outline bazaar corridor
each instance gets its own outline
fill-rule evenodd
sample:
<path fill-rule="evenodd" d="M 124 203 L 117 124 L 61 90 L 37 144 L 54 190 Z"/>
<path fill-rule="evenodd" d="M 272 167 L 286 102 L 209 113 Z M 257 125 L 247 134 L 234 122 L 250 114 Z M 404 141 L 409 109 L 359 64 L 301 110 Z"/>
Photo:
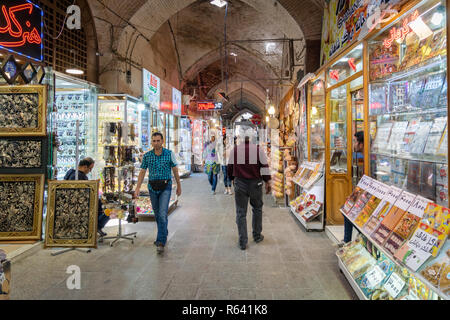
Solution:
<path fill-rule="evenodd" d="M 44 250 L 40 247 L 37 252 L 12 263 L 11 299 L 222 299 L 259 299 L 263 300 L 278 299 L 358 299 L 339 268 L 335 248 L 324 232 L 306 232 L 286 208 L 275 208 L 271 199 L 265 195 L 263 222 L 264 241 L 257 244 L 250 239 L 247 250 L 241 251 L 237 245 L 237 231 L 235 221 L 234 196 L 224 195 L 223 183 L 219 183 L 216 196 L 210 193 L 206 174 L 193 174 L 182 182 L 183 193 L 178 206 L 169 216 L 169 236 L 166 250 L 163 255 L 157 255 L 153 242 L 156 236 L 156 224 L 152 221 L 140 221 L 136 224 L 124 225 L 125 233 L 138 231 L 134 245 L 124 239 L 110 248 L 108 239 L 89 254 L 73 251 L 56 256 L 51 256 L 52 249 Z M 72 265 L 79 266 L 81 273 L 81 289 L 68 290 L 66 269 Z M 104 229 L 110 236 L 116 233 L 117 226 L 108 226 Z M 251 212 L 246 218 L 251 229 Z"/>

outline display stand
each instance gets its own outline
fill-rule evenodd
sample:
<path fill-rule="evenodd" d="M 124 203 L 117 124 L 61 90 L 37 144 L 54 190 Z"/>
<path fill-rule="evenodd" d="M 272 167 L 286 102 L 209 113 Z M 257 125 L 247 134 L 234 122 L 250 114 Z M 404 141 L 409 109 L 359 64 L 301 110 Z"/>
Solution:
<path fill-rule="evenodd" d="M 76 140 L 75 161 L 75 169 L 76 171 L 75 176 L 75 180 L 78 180 L 78 173 L 79 153 L 79 139 L 80 131 L 79 133 L 80 121 L 76 119 Z M 74 247 L 69 247 L 71 248 L 62 249 L 56 252 L 52 252 L 50 256 L 54 256 L 58 255 L 75 250 L 86 253 L 90 253 L 91 249 L 78 248 Z"/>
<path fill-rule="evenodd" d="M 313 183 L 308 184 L 302 183 L 294 179 L 293 182 L 297 185 L 299 190 L 298 195 L 299 195 L 305 192 L 308 194 L 312 194 L 316 197 L 316 201 L 322 203 L 322 207 L 320 212 L 317 217 L 312 218 L 310 221 L 306 221 L 291 205 L 289 205 L 290 211 L 301 223 L 306 229 L 306 231 L 324 231 L 324 222 L 325 224 L 324 213 L 325 209 L 324 207 L 325 193 L 324 195 L 325 187 L 325 176 L 323 172 L 323 166 L 316 162 L 303 162 L 299 167 L 304 167 L 310 169 L 311 171 L 318 170 L 314 167 L 319 166 L 317 175 L 321 176 Z"/>
<path fill-rule="evenodd" d="M 130 236 L 134 236 L 134 238 L 136 238 L 137 232 L 135 232 L 123 235 L 122 232 L 122 227 L 121 223 L 122 219 L 119 218 L 119 228 L 118 232 L 116 236 L 107 237 L 103 237 L 98 241 L 103 242 L 103 240 L 116 239 L 110 243 L 111 248 L 112 247 L 114 243 L 115 243 L 121 239 L 123 239 L 130 240 L 133 245 L 134 243 L 134 239 L 129 237 Z"/>
<path fill-rule="evenodd" d="M 115 239 L 110 244 L 111 247 L 117 242 L 121 239 L 123 239 L 130 240 L 133 245 L 134 243 L 134 239 L 129 236 L 132 236 L 137 237 L 137 232 L 133 232 L 128 234 L 122 234 L 122 220 L 119 216 L 118 218 L 119 222 L 118 228 L 118 232 L 116 236 L 105 237 L 101 237 L 98 242 L 103 242 L 103 240 L 108 240 Z M 121 176 L 119 172 L 118 175 L 118 188 L 120 194 L 121 186 Z M 118 162 L 119 166 L 121 165 L 122 161 L 122 156 L 121 152 L 118 152 Z M 121 150 L 121 139 L 119 136 L 117 145 L 118 151 Z M 125 128 L 128 128 L 128 124 L 126 120 L 127 116 L 125 112 Z M 127 136 L 125 136 L 125 137 L 125 142 L 129 141 Z M 129 203 L 128 206 L 129 208 Z"/>

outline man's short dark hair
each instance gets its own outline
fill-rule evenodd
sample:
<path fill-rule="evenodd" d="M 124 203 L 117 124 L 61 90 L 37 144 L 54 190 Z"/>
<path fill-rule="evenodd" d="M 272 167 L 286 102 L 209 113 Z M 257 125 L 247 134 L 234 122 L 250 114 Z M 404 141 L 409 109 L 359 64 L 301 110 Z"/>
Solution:
<path fill-rule="evenodd" d="M 79 167 L 81 167 L 85 166 L 89 167 L 96 162 L 92 159 L 93 158 L 88 157 L 83 159 L 79 162 Z"/>
<path fill-rule="evenodd" d="M 363 131 L 359 131 L 354 134 L 354 135 L 357 139 L 358 143 L 359 143 L 363 144 L 364 142 L 364 133 Z"/>
<path fill-rule="evenodd" d="M 159 132 L 155 132 L 152 134 L 152 138 L 156 136 L 160 136 L 162 141 L 163 140 L 164 140 L 163 134 Z"/>

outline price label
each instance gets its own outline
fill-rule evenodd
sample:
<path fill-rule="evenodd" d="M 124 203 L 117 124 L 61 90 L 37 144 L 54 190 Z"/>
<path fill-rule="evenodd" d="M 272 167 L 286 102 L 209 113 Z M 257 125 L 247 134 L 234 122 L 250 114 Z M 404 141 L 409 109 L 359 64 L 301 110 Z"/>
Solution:
<path fill-rule="evenodd" d="M 399 294 L 405 285 L 405 281 L 396 273 L 394 271 L 384 285 L 383 288 L 395 299 Z"/>
<path fill-rule="evenodd" d="M 409 207 L 408 211 L 412 213 L 420 218 L 422 218 L 425 210 L 427 206 L 431 201 L 423 197 L 419 196 L 417 196 L 414 200 L 410 207 Z"/>
<path fill-rule="evenodd" d="M 366 275 L 368 286 L 368 288 L 372 289 L 376 287 L 382 282 L 386 275 L 378 265 L 376 265 L 367 272 Z"/>
<path fill-rule="evenodd" d="M 419 228 L 418 227 L 409 241 L 408 244 L 411 249 L 419 250 L 424 252 L 427 253 L 431 253 L 433 247 L 437 244 L 438 240 L 438 238 L 426 232 Z"/>
<path fill-rule="evenodd" d="M 413 202 L 416 196 L 416 195 L 403 191 L 398 200 L 395 202 L 395 206 L 405 211 L 407 211 Z"/>
<path fill-rule="evenodd" d="M 364 190 L 367 190 L 369 186 L 371 178 L 365 175 L 360 179 L 360 180 L 358 184 L 356 185 L 359 187 Z"/>
<path fill-rule="evenodd" d="M 390 188 L 387 193 L 386 197 L 384 199 L 388 202 L 392 204 L 396 202 L 397 198 L 398 199 L 402 192 L 402 190 L 393 186 L 390 186 Z"/>

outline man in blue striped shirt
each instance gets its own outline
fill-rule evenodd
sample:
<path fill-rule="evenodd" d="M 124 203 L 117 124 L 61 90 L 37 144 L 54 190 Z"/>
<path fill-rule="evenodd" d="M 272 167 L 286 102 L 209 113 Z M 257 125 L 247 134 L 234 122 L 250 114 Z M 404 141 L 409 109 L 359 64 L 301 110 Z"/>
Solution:
<path fill-rule="evenodd" d="M 145 176 L 147 169 L 149 170 L 148 185 L 152 206 L 157 224 L 158 233 L 155 243 L 158 253 L 163 253 L 167 239 L 168 231 L 168 213 L 172 187 L 172 172 L 175 177 L 177 185 L 177 196 L 181 196 L 181 184 L 176 161 L 174 153 L 170 150 L 163 148 L 163 135 L 156 131 L 152 136 L 151 142 L 153 149 L 146 153 L 143 158 L 134 197 L 137 198 L 140 192 L 140 188 Z"/>

